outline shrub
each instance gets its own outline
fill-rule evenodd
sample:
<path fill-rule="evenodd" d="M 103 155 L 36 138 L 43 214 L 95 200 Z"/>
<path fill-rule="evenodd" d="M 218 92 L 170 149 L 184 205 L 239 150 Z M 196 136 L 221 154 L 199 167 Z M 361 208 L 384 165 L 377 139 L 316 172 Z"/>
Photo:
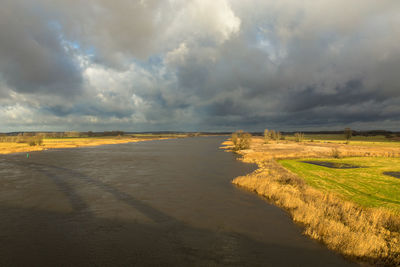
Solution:
<path fill-rule="evenodd" d="M 36 144 L 40 146 L 41 145 L 43 144 L 43 136 L 37 136 L 36 139 Z"/>
<path fill-rule="evenodd" d="M 244 132 L 241 130 L 237 132 L 232 134 L 232 141 L 234 146 L 233 150 L 236 151 L 237 151 L 250 148 L 251 138 L 251 134 L 249 133 Z"/>
<path fill-rule="evenodd" d="M 338 148 L 333 148 L 331 151 L 331 156 L 334 158 L 340 158 L 340 150 L 339 152 Z"/>
<path fill-rule="evenodd" d="M 36 141 L 34 139 L 30 139 L 28 142 L 29 145 L 31 146 L 35 146 L 36 145 Z"/>
<path fill-rule="evenodd" d="M 237 133 L 233 133 L 232 136 L 232 140 L 234 147 L 236 147 L 238 143 L 238 134 Z"/>
<path fill-rule="evenodd" d="M 24 143 L 28 143 L 31 146 L 42 145 L 43 143 L 43 136 L 32 136 L 30 137 L 25 137 L 23 141 Z"/>
<path fill-rule="evenodd" d="M 241 149 L 248 149 L 250 148 L 251 138 L 251 134 L 249 133 L 242 133 L 242 136 L 241 134 L 240 139 Z"/>

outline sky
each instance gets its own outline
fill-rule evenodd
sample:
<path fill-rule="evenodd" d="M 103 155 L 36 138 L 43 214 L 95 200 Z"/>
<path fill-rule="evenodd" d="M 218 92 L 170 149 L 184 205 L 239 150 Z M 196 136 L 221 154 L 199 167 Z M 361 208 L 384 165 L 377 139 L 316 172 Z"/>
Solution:
<path fill-rule="evenodd" d="M 34 0 L 0 0 L 0 132 L 23 131 L 97 131 L 113 130 L 134 131 L 234 131 L 240 129 L 248 131 L 261 131 L 266 128 L 287 131 L 339 130 L 345 127 L 361 130 L 376 129 L 400 131 L 400 1 L 396 0 L 176 0 Z"/>

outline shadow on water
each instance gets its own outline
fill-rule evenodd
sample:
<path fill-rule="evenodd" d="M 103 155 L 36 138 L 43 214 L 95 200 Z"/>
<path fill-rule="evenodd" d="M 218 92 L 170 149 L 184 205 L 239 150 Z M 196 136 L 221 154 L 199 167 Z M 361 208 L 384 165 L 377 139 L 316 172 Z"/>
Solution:
<path fill-rule="evenodd" d="M 125 193 L 113 186 L 75 170 L 50 164 L 22 161 L 17 161 L 12 163 L 22 169 L 28 169 L 51 180 L 68 200 L 73 212 L 55 212 L 45 211 L 35 208 L 17 208 L 1 203 L 0 238 L 0 266 L 130 266 L 134 265 L 143 266 L 216 266 L 220 265 L 237 266 L 281 266 L 344 265 L 348 263 L 336 255 L 324 249 L 314 249 L 278 244 L 273 241 L 260 241 L 240 233 L 228 231 L 203 229 L 181 221 L 138 199 L 131 194 Z M 110 218 L 101 218 L 92 213 L 90 205 L 81 196 L 78 189 L 84 185 L 99 191 L 111 194 L 114 199 L 139 211 L 152 221 L 148 223 Z"/>

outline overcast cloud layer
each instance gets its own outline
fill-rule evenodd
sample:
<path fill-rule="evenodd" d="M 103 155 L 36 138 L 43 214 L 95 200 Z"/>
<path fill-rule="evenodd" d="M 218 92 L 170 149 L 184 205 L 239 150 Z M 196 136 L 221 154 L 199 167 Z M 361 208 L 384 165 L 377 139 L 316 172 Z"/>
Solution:
<path fill-rule="evenodd" d="M 343 128 L 400 130 L 400 2 L 396 0 L 325 0 L 143 0 L 139 1 L 77 0 L 0 0 L 0 132 L 27 130 L 93 130 L 154 131 L 159 130 L 214 131 L 279 129 L 280 130 L 322 130 Z"/>

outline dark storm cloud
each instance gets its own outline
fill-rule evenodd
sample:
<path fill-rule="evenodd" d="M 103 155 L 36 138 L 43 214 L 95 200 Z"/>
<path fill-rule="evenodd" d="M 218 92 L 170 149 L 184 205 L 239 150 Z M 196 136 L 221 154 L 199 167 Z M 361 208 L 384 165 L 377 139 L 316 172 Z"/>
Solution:
<path fill-rule="evenodd" d="M 164 31 L 166 26 L 171 19 L 170 14 L 170 6 L 159 0 L 125 1 L 92 0 L 56 1 L 42 0 L 44 6 L 62 26 L 63 31 L 68 39 L 78 41 L 81 46 L 94 52 L 93 59 L 95 62 L 119 69 L 124 68 L 135 58 L 145 59 L 153 53 L 159 47 L 159 35 Z"/>
<path fill-rule="evenodd" d="M 332 93 L 320 93 L 316 87 L 310 86 L 301 91 L 294 93 L 288 100 L 286 111 L 297 112 L 318 107 L 334 107 L 340 105 L 353 105 L 355 106 L 369 101 L 380 102 L 384 101 L 387 98 L 375 92 L 367 92 L 363 91 L 364 86 L 361 80 L 352 80 L 347 82 L 343 85 L 339 85 L 334 88 Z"/>
<path fill-rule="evenodd" d="M 352 25 L 342 33 L 333 24 L 326 28 L 305 29 L 297 30 L 302 27 L 301 21 L 296 22 L 291 27 L 295 36 L 286 40 L 284 44 L 278 38 L 276 33 L 280 25 L 272 25 L 265 37 L 266 47 L 257 46 L 256 31 L 246 29 L 246 17 L 242 17 L 243 26 L 241 34 L 219 47 L 217 63 L 209 62 L 198 66 L 190 57 L 182 68 L 189 68 L 191 72 L 178 72 L 179 81 L 195 81 L 193 73 L 202 73 L 205 65 L 209 74 L 196 82 L 197 87 L 201 89 L 202 98 L 218 99 L 202 107 L 212 116 L 225 117 L 232 127 L 240 127 L 250 122 L 256 130 L 274 123 L 275 127 L 285 128 L 291 125 L 307 127 L 317 125 L 321 127 L 334 124 L 340 127 L 357 122 L 380 122 L 386 120 L 396 121 L 399 113 L 395 107 L 399 104 L 398 99 L 390 103 L 386 100 L 398 97 L 400 92 L 399 79 L 396 74 L 400 66 L 399 49 L 393 46 L 398 37 L 388 33 L 394 28 L 386 29 L 387 23 L 393 23 L 396 19 L 381 20 L 373 33 L 370 28 L 378 14 L 371 14 L 374 16 L 362 18 L 358 29 Z M 222 123 L 219 119 L 208 119 L 212 123 Z M 225 93 L 222 99 L 217 98 L 221 92 Z M 283 49 L 282 57 L 279 54 L 279 49 Z M 340 25 L 341 30 L 346 25 Z M 302 34 L 295 34 L 298 30 Z"/>
<path fill-rule="evenodd" d="M 60 94 L 64 96 L 73 95 L 79 92 L 82 80 L 80 70 L 76 63 L 72 60 L 68 52 L 62 44 L 59 31 L 53 28 L 40 11 L 40 7 L 29 1 L 7 1 L 2 1 L 0 12 L 0 71 L 2 79 L 11 87 L 21 93 L 44 93 L 56 95 Z"/>
<path fill-rule="evenodd" d="M 21 128 L 38 123 L 51 130 L 71 124 L 77 129 L 92 127 L 97 129 L 111 127 L 129 130 L 234 130 L 240 128 L 249 130 L 278 129 L 315 129 L 351 127 L 386 128 L 398 130 L 400 110 L 400 46 L 400 22 L 398 1 L 355 0 L 350 3 L 344 0 L 328 1 L 211 0 L 171 1 L 148 0 L 134 1 L 79 0 L 69 1 L 13 1 L 5 0 L 0 10 L 0 106 L 2 113 L 0 124 L 15 128 L 17 124 L 13 120 L 20 120 Z"/>

